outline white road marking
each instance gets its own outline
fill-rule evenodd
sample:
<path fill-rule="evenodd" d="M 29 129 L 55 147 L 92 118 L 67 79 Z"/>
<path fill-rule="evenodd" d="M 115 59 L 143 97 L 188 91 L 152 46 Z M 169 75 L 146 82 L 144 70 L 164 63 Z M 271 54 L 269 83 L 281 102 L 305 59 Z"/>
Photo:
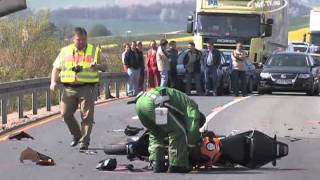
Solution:
<path fill-rule="evenodd" d="M 246 96 L 248 97 L 244 97 L 236 98 L 232 101 L 220 107 L 215 108 L 212 113 L 211 113 L 206 117 L 206 121 L 202 128 L 200 128 L 200 132 L 203 132 L 208 129 L 208 124 L 210 121 L 211 120 L 219 113 L 229 107 L 239 102 L 247 99 L 253 96 Z"/>
<path fill-rule="evenodd" d="M 138 120 L 140 118 L 138 116 L 134 116 L 130 119 L 134 120 Z"/>

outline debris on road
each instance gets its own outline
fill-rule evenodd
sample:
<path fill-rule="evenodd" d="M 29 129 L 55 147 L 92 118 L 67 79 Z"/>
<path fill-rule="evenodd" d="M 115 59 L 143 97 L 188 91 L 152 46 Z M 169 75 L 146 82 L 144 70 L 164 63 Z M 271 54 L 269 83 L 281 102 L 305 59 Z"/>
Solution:
<path fill-rule="evenodd" d="M 115 129 L 117 130 L 112 130 L 112 132 L 124 132 L 126 130 L 122 129 Z"/>
<path fill-rule="evenodd" d="M 40 153 L 34 150 L 29 147 L 28 147 L 23 151 L 21 153 L 20 158 L 20 162 L 23 163 L 25 159 L 26 160 L 30 160 L 38 165 L 47 166 L 51 166 L 55 165 L 55 164 L 54 160 L 50 157 L 46 155 Z"/>
<path fill-rule="evenodd" d="M 127 126 L 124 131 L 125 135 L 129 136 L 133 136 L 137 135 L 140 131 L 144 130 L 144 128 L 133 127 L 128 125 Z"/>
<path fill-rule="evenodd" d="M 89 155 L 95 155 L 99 153 L 97 151 L 92 149 L 87 149 L 89 150 L 81 150 L 78 152 L 83 153 Z"/>
<path fill-rule="evenodd" d="M 293 128 L 288 128 L 289 131 L 294 130 Z"/>
<path fill-rule="evenodd" d="M 19 141 L 25 138 L 27 139 L 31 139 L 34 140 L 34 138 L 30 135 L 26 133 L 23 131 L 20 132 L 9 137 L 10 140 L 15 139 L 19 140 Z"/>
<path fill-rule="evenodd" d="M 285 136 L 290 142 L 294 142 L 302 140 L 301 138 L 297 138 L 289 136 Z"/>

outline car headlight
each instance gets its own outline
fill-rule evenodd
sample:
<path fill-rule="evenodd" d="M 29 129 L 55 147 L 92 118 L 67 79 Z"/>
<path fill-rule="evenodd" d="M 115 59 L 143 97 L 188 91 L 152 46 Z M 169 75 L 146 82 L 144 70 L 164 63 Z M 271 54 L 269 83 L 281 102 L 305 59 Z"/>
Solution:
<path fill-rule="evenodd" d="M 266 72 L 262 72 L 261 74 L 260 72 L 260 77 L 266 79 L 267 79 L 271 78 L 271 74 Z"/>
<path fill-rule="evenodd" d="M 311 77 L 311 75 L 309 74 L 299 74 L 298 78 L 306 79 Z"/>

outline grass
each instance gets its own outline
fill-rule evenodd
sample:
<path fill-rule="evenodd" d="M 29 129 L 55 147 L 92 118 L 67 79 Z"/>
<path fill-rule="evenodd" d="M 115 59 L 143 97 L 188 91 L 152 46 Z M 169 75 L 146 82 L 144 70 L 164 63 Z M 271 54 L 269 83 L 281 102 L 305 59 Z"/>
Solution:
<path fill-rule="evenodd" d="M 309 21 L 310 17 L 308 16 L 306 17 L 302 17 L 290 19 L 289 24 L 289 30 L 292 31 L 307 27 L 309 26 Z"/>
<path fill-rule="evenodd" d="M 141 21 L 141 20 L 111 19 L 84 19 L 74 18 L 70 18 L 66 21 L 72 22 L 73 26 L 78 26 L 85 27 L 89 32 L 95 24 L 102 24 L 106 26 L 114 35 L 125 35 L 127 31 L 131 31 L 135 34 L 158 33 L 169 32 L 173 31 L 184 30 L 186 27 L 187 22 L 163 22 L 159 20 L 147 20 Z"/>

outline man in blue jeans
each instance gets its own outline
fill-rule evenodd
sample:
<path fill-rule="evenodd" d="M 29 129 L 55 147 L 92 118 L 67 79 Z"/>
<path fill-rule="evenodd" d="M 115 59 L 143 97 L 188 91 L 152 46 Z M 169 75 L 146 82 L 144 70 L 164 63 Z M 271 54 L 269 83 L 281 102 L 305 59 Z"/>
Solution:
<path fill-rule="evenodd" d="M 129 43 L 126 43 L 125 46 L 125 50 L 122 55 L 122 60 L 124 65 L 127 70 L 128 78 L 128 84 L 127 82 L 128 87 L 128 91 L 127 92 L 128 96 L 132 97 L 137 95 L 139 92 L 139 84 L 140 70 L 138 59 L 135 54 L 133 50 L 131 48 Z"/>
<path fill-rule="evenodd" d="M 168 43 L 169 42 L 165 39 L 161 39 L 160 41 L 160 45 L 157 50 L 156 56 L 157 66 L 160 73 L 161 81 L 160 86 L 163 87 L 167 87 L 168 85 L 169 76 L 168 72 L 170 71 L 170 61 L 167 54 L 165 50 L 166 50 Z"/>
<path fill-rule="evenodd" d="M 201 51 L 200 51 L 195 48 L 195 44 L 193 42 L 189 42 L 188 47 L 189 51 L 188 52 L 185 56 L 183 62 L 184 66 L 186 67 L 186 71 L 185 76 L 186 82 L 185 93 L 189 95 L 191 94 L 192 80 L 193 78 L 196 85 L 197 96 L 198 95 L 202 95 L 201 78 Z"/>
<path fill-rule="evenodd" d="M 210 90 L 212 90 L 214 96 L 216 95 L 216 91 L 218 86 L 218 76 L 217 72 L 218 68 L 221 63 L 221 54 L 219 50 L 215 49 L 213 43 L 211 42 L 206 43 L 208 50 L 204 52 L 204 54 L 202 58 L 202 61 L 205 73 L 205 95 L 208 96 L 210 95 Z"/>

